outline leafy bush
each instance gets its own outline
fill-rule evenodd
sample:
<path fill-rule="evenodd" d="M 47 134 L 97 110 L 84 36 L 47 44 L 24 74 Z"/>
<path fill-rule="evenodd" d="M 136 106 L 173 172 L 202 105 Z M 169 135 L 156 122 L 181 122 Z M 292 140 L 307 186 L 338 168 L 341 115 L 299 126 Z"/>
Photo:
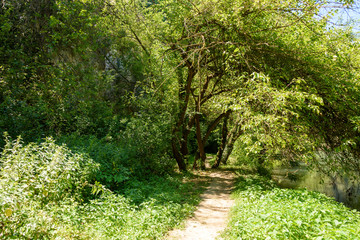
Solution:
<path fill-rule="evenodd" d="M 6 144 L 0 159 L 0 239 L 161 239 L 164 233 L 190 215 L 199 201 L 200 191 L 194 191 L 192 183 L 185 183 L 181 181 L 189 175 L 144 176 L 136 178 L 130 176 L 115 193 L 96 181 L 102 165 L 106 161 L 115 161 L 121 154 L 115 144 L 108 144 L 95 138 L 90 138 L 82 143 L 78 138 L 73 138 L 73 144 L 78 146 L 77 151 L 70 151 L 68 147 L 56 144 L 53 139 L 48 138 L 41 143 L 32 143 L 24 145 L 19 137 L 16 141 L 6 140 Z M 93 150 L 88 152 L 96 157 L 100 164 L 91 159 L 88 154 L 79 154 L 80 149 Z M 102 176 L 106 178 L 111 172 L 105 170 Z M 81 147 L 80 143 L 89 144 L 89 148 Z"/>
<path fill-rule="evenodd" d="M 99 171 L 97 171 L 95 176 L 97 181 L 104 185 L 113 190 L 118 189 L 122 185 L 124 181 L 129 180 L 130 176 L 131 176 L 134 163 L 130 158 L 129 150 L 116 143 L 112 142 L 108 142 L 104 139 L 99 139 L 94 136 L 81 136 L 74 134 L 73 135 L 63 136 L 58 139 L 58 142 L 62 143 L 66 143 L 69 148 L 80 152 L 84 152 L 88 154 L 93 160 L 99 164 Z"/>
<path fill-rule="evenodd" d="M 100 139 L 95 136 L 73 134 L 59 137 L 57 141 L 60 143 L 64 143 L 70 148 L 77 151 L 88 153 L 93 160 L 101 165 L 96 177 L 97 181 L 105 185 L 112 190 L 120 189 L 126 181 L 133 177 L 141 178 L 146 175 L 164 175 L 173 171 L 175 162 L 170 156 L 170 127 L 169 120 L 171 118 L 164 113 L 159 115 L 143 113 L 143 115 L 125 119 L 114 118 L 113 124 L 117 122 L 120 127 L 111 130 L 107 137 Z"/>
<path fill-rule="evenodd" d="M 171 117 L 168 113 L 164 112 L 159 114 L 153 113 L 148 113 L 144 112 L 135 117 L 131 118 L 127 123 L 126 129 L 120 133 L 119 138 L 123 145 L 129 152 L 131 159 L 135 159 L 138 161 L 133 163 L 137 169 L 147 170 L 157 174 L 163 174 L 172 171 L 174 166 L 175 161 L 172 160 L 170 151 L 171 125 L 170 121 Z"/>
<path fill-rule="evenodd" d="M 94 200 L 78 209 L 78 216 L 83 216 L 84 221 L 82 225 L 89 236 L 87 239 L 163 239 L 163 234 L 181 222 L 192 213 L 199 201 L 199 194 L 187 194 L 192 188 L 192 184 L 181 184 L 179 177 L 168 177 L 152 177 L 147 181 L 136 181 L 128 187 L 125 195 L 107 194 L 102 195 L 101 198 Z"/>
<path fill-rule="evenodd" d="M 98 13 L 99 5 L 95 4 L 86 4 L 82 1 L 59 0 L 42 2 L 12 1 L 2 5 L 0 16 L 0 40 L 1 44 L 0 51 L 1 58 L 0 70 L 1 74 L 0 87 L 0 134 L 6 131 L 12 136 L 22 135 L 25 141 L 34 141 L 50 134 L 76 132 L 105 136 L 109 126 L 109 119 L 112 115 L 112 106 L 104 97 L 105 89 L 109 89 L 112 78 L 102 70 L 103 58 L 98 55 L 100 50 L 108 47 L 108 41 L 103 41 L 107 34 Z M 33 24 L 34 18 L 41 19 L 38 24 Z M 0 139 L 0 148 L 4 143 Z"/>
<path fill-rule="evenodd" d="M 154 175 L 149 177 L 145 179 L 132 179 L 132 181 L 127 182 L 123 189 L 122 188 L 122 193 L 128 198 L 136 205 L 140 205 L 144 202 L 150 199 L 155 199 L 159 203 L 166 203 L 170 202 L 177 203 L 182 203 L 186 198 L 183 194 L 191 189 L 188 188 L 192 185 L 186 184 L 182 184 L 178 177 L 169 175 L 165 176 L 158 176 Z"/>
<path fill-rule="evenodd" d="M 31 143 L 27 145 L 23 145 L 21 138 L 12 142 L 6 138 L 6 146 L 1 154 L 0 163 L 1 168 L 0 175 L 0 212 L 1 232 L 0 237 L 13 236 L 29 238 L 40 237 L 44 231 L 45 236 L 50 229 L 44 230 L 48 227 L 53 229 L 53 217 L 49 214 L 43 211 L 48 205 L 57 205 L 69 198 L 80 202 L 84 200 L 84 195 L 89 193 L 91 188 L 89 182 L 93 181 L 98 165 L 92 161 L 89 157 L 83 154 L 73 153 L 63 145 L 61 146 L 56 145 L 53 139 L 47 138 L 43 143 L 39 144 Z"/>
<path fill-rule="evenodd" d="M 266 179 L 261 177 L 248 176 L 238 180 L 235 191 L 233 195 L 236 200 L 236 204 L 232 211 L 229 227 L 224 234 L 225 239 L 359 239 L 360 233 L 359 225 L 360 223 L 360 213 L 355 210 L 351 210 L 332 199 L 320 193 L 301 190 L 280 189 Z"/>
<path fill-rule="evenodd" d="M 40 102 L 29 104 L 24 101 L 15 100 L 8 97 L 2 103 L 0 100 L 0 135 L 3 136 L 4 132 L 8 132 L 12 136 L 16 136 L 22 134 L 26 141 L 34 141 L 42 137 L 48 128 L 45 123 L 46 121 L 46 107 L 44 102 Z M 4 147 L 5 143 L 1 137 L 0 140 L 0 147 Z"/>

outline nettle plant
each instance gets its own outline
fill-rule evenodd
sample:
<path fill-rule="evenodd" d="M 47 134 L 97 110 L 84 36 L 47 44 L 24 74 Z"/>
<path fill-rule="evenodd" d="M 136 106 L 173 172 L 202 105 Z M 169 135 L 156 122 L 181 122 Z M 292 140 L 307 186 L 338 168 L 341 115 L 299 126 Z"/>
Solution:
<path fill-rule="evenodd" d="M 16 140 L 12 141 L 6 136 L 6 144 L 3 151 L 0 156 L 0 221 L 1 237 L 10 236 L 32 236 L 30 232 L 36 233 L 42 231 L 42 220 L 37 218 L 44 212 L 42 210 L 52 206 L 56 206 L 67 200 L 81 202 L 85 195 L 90 194 L 91 188 L 91 183 L 99 166 L 91 159 L 87 156 L 83 154 L 71 152 L 65 145 L 57 146 L 52 138 L 48 138 L 43 142 L 39 144 L 31 143 L 24 145 L 20 137 Z M 52 222 L 54 219 L 48 214 L 47 221 Z"/>

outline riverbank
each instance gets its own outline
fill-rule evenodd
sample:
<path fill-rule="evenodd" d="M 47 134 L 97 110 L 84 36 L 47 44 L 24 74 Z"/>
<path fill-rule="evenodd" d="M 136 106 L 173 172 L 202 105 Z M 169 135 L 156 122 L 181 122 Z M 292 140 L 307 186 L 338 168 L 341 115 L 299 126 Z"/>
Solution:
<path fill-rule="evenodd" d="M 320 193 L 305 190 L 285 189 L 279 188 L 274 182 L 259 176 L 247 174 L 241 174 L 237 180 L 233 194 L 235 201 L 235 205 L 231 211 L 231 217 L 228 228 L 222 236 L 226 239 L 334 239 L 360 239 L 360 212 L 356 210 L 351 210 L 335 200 Z"/>
<path fill-rule="evenodd" d="M 329 176 L 325 175 L 313 170 L 312 171 L 308 170 L 304 164 L 291 168 L 283 168 L 279 167 L 272 170 L 272 178 L 279 186 L 283 188 L 302 189 L 306 189 L 310 191 L 316 191 L 324 194 L 335 199 L 337 202 L 341 202 L 348 207 L 355 209 L 360 210 L 360 182 L 358 181 L 349 180 L 349 178 L 342 176 L 337 175 Z"/>

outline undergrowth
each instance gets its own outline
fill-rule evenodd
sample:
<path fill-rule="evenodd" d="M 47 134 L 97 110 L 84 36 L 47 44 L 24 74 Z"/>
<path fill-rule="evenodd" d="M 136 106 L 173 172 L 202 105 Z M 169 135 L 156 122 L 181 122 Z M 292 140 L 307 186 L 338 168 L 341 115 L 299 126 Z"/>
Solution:
<path fill-rule="evenodd" d="M 191 181 L 196 176 L 189 174 L 169 174 L 140 176 L 139 174 L 128 174 L 126 179 L 117 182 L 105 178 L 98 173 L 103 169 L 103 174 L 111 173 L 112 177 L 117 176 L 108 170 L 102 168 L 99 154 L 106 157 L 111 164 L 115 163 L 113 169 L 117 170 L 117 163 L 113 156 L 117 156 L 115 149 L 105 145 L 105 149 L 101 149 L 101 145 L 96 146 L 97 151 L 92 151 L 91 156 L 87 153 L 71 150 L 64 144 L 60 145 L 50 138 L 41 143 L 35 143 L 25 144 L 19 139 L 12 141 L 8 139 L 5 147 L 0 156 L 0 239 L 160 239 L 170 229 L 177 225 L 192 213 L 199 201 L 199 196 L 202 189 L 194 186 Z M 113 152 L 109 155 L 103 154 L 110 149 Z M 91 158 L 95 156 L 96 162 Z"/>
<path fill-rule="evenodd" d="M 273 183 L 269 179 L 253 175 L 244 175 L 238 178 L 233 196 L 236 201 L 231 213 L 231 219 L 228 227 L 222 236 L 226 239 L 313 239 L 319 240 L 322 239 L 360 239 L 360 212 L 350 209 L 321 193 L 304 190 L 280 189 Z"/>

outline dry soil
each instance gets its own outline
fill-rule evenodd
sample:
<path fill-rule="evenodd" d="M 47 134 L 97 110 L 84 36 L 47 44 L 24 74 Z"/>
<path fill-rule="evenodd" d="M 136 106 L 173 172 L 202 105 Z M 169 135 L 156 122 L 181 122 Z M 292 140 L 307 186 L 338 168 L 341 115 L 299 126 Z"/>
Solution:
<path fill-rule="evenodd" d="M 175 229 L 169 232 L 165 239 L 170 240 L 206 240 L 221 239 L 219 236 L 220 232 L 226 228 L 229 211 L 233 204 L 233 201 L 230 197 L 231 190 L 233 186 L 234 174 L 229 171 L 212 171 L 208 173 L 212 180 L 210 184 L 201 196 L 202 199 L 197 209 L 194 213 L 194 216 L 186 221 L 184 229 Z"/>

